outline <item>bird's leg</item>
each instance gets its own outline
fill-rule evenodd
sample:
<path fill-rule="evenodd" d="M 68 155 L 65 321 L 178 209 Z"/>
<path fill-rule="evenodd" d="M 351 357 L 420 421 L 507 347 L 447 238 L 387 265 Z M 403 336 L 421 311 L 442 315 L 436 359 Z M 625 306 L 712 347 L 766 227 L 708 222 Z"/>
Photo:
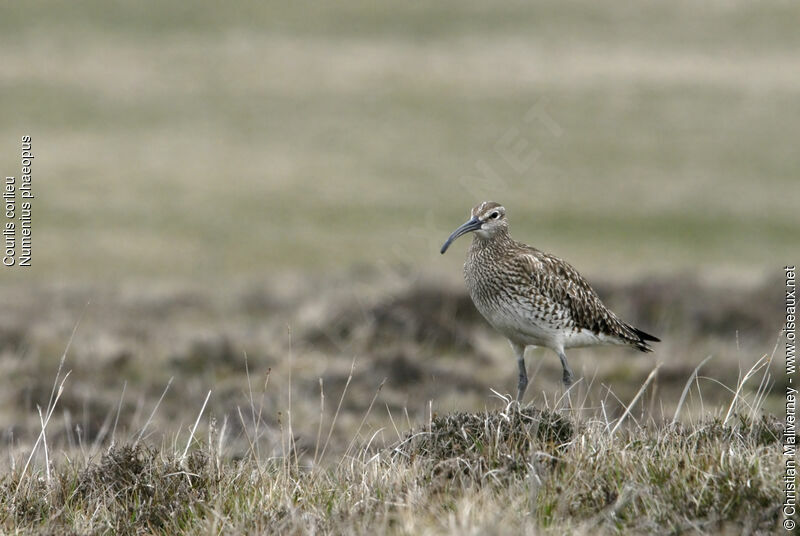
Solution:
<path fill-rule="evenodd" d="M 519 373 L 518 384 L 517 401 L 520 403 L 528 385 L 528 380 L 524 356 L 525 347 L 519 344 L 511 343 L 512 347 L 517 358 Z"/>
<path fill-rule="evenodd" d="M 563 371 L 562 381 L 564 386 L 565 395 L 563 399 L 566 409 L 568 410 L 572 408 L 572 403 L 571 398 L 570 387 L 573 383 L 574 379 L 573 373 L 567 361 L 566 355 L 562 349 L 557 352 L 561 362 Z"/>
<path fill-rule="evenodd" d="M 521 402 L 524 394 L 526 390 L 528 384 L 528 380 L 526 371 L 526 367 L 524 357 L 519 357 L 518 360 L 519 373 L 518 386 L 517 401 Z"/>
<path fill-rule="evenodd" d="M 566 355 L 563 350 L 558 351 L 558 355 L 562 365 L 563 370 L 563 374 L 562 379 L 565 389 L 569 389 L 572 384 L 574 380 L 574 375 L 567 361 Z"/>

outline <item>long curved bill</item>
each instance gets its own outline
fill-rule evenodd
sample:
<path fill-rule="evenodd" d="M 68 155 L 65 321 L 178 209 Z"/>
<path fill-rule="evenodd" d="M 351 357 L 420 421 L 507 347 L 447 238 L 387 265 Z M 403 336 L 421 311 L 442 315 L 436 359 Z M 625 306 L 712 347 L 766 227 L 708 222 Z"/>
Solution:
<path fill-rule="evenodd" d="M 441 254 L 444 254 L 451 244 L 453 242 L 459 237 L 464 234 L 477 230 L 481 228 L 482 222 L 477 218 L 472 218 L 457 228 L 449 237 L 443 245 L 440 251 Z"/>

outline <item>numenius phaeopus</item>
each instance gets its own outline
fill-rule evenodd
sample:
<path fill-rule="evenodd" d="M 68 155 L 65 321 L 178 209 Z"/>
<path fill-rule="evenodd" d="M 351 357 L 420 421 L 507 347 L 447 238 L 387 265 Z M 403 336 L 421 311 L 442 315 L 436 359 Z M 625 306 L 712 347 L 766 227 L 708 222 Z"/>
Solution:
<path fill-rule="evenodd" d="M 653 351 L 647 341 L 659 342 L 659 339 L 624 322 L 606 307 L 588 283 L 571 265 L 556 257 L 514 240 L 510 236 L 504 207 L 495 202 L 483 202 L 473 208 L 470 219 L 454 231 L 441 248 L 442 255 L 456 238 L 471 231 L 475 233 L 464 264 L 464 275 L 470 295 L 477 309 L 493 327 L 507 337 L 517 358 L 519 369 L 518 398 L 520 402 L 528 384 L 524 355 L 526 346 L 543 346 L 551 349 L 559 356 L 563 369 L 563 383 L 567 389 L 573 382 L 573 373 L 564 354 L 566 348 L 606 345 L 631 346 L 643 352 Z"/>

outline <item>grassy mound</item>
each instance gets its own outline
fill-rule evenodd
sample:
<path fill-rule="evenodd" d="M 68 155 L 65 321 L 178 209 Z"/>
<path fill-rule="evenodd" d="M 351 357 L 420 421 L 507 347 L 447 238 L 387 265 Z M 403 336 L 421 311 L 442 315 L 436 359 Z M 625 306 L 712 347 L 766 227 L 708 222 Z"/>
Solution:
<path fill-rule="evenodd" d="M 505 412 L 466 413 L 459 412 L 433 418 L 428 429 L 411 433 L 392 450 L 395 460 L 421 461 L 433 468 L 430 475 L 435 480 L 459 479 L 462 484 L 467 481 L 481 484 L 488 479 L 494 482 L 506 482 L 511 479 L 526 475 L 530 470 L 534 459 L 543 455 L 553 459 L 575 435 L 575 425 L 570 420 L 554 412 L 512 406 Z"/>

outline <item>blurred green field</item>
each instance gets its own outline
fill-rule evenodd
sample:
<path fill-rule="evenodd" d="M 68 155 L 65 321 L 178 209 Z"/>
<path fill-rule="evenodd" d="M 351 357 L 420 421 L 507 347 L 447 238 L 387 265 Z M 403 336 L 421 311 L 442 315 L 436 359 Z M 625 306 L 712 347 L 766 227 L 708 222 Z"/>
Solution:
<path fill-rule="evenodd" d="M 758 278 L 781 267 L 800 246 L 797 211 L 800 128 L 797 5 L 786 2 L 644 2 L 633 8 L 624 3 L 464 2 L 377 4 L 351 1 L 325 4 L 265 2 L 222 8 L 217 3 L 141 2 L 135 4 L 94 1 L 77 5 L 54 2 L 17 3 L 0 9 L 0 171 L 14 173 L 19 135 L 31 134 L 35 153 L 34 266 L 30 271 L 5 271 L 6 281 L 120 280 L 141 277 L 212 280 L 287 272 L 323 272 L 358 265 L 404 265 L 458 279 L 462 260 L 459 249 L 441 259 L 437 247 L 476 201 L 491 198 L 507 204 L 515 237 L 566 257 L 589 276 L 612 279 L 632 274 L 690 272 L 705 277 Z M 510 162 L 502 152 L 517 143 L 527 162 Z M 531 108 L 539 111 L 534 120 L 524 120 Z"/>

